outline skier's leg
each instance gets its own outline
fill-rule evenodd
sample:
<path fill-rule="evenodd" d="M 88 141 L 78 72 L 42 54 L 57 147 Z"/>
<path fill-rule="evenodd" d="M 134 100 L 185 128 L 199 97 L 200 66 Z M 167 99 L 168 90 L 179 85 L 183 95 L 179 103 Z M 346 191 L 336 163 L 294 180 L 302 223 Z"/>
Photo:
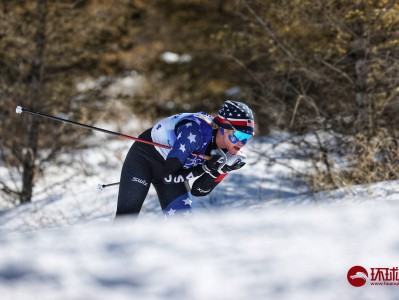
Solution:
<path fill-rule="evenodd" d="M 152 176 L 148 161 L 140 155 L 140 145 L 134 144 L 130 149 L 127 155 L 122 168 L 119 189 L 116 217 L 128 214 L 138 214 L 140 211 L 149 190 Z"/>
<path fill-rule="evenodd" d="M 191 215 L 191 208 L 192 200 L 191 196 L 190 189 L 188 182 L 183 182 L 181 183 L 172 184 L 154 183 L 154 186 L 157 192 L 162 209 L 164 214 L 168 217 L 176 215 L 183 215 L 187 216 Z"/>

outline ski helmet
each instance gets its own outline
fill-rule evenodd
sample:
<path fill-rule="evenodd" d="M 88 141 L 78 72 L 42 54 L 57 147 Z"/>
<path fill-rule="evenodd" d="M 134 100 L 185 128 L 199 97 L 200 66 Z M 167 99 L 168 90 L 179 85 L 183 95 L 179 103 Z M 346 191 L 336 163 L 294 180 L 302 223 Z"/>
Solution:
<path fill-rule="evenodd" d="M 238 101 L 226 100 L 219 111 L 217 116 L 212 120 L 220 127 L 226 129 L 234 129 L 253 135 L 254 133 L 254 119 L 252 111 L 246 104 Z M 234 128 L 231 126 L 233 124 Z"/>

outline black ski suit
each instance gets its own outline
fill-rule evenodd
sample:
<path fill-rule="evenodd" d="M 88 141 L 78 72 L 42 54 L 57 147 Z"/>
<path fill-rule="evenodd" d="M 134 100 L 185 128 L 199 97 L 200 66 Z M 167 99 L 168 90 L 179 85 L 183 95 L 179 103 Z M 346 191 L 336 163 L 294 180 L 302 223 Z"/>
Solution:
<path fill-rule="evenodd" d="M 210 155 L 211 151 L 217 148 L 215 138 L 218 131 L 210 125 L 212 117 L 204 113 L 195 114 L 179 114 L 160 121 L 153 127 L 142 133 L 139 138 L 171 146 L 170 150 L 143 143 L 135 142 L 130 149 L 124 162 L 121 174 L 117 210 L 116 215 L 139 214 L 151 184 L 155 187 L 163 213 L 168 217 L 180 214 L 191 215 L 192 196 L 204 196 L 209 194 L 223 178 L 226 174 L 216 177 L 204 172 L 202 165 L 206 160 L 192 154 L 196 153 Z M 189 179 L 195 179 L 190 189 Z"/>

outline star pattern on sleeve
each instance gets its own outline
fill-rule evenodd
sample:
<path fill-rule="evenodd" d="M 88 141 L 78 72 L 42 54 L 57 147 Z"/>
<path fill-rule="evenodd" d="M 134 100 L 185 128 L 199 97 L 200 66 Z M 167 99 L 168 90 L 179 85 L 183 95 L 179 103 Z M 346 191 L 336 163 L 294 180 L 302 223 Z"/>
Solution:
<path fill-rule="evenodd" d="M 172 149 L 167 157 L 177 157 L 182 164 L 186 168 L 191 167 L 198 164 L 196 159 L 192 160 L 193 155 L 192 153 L 197 151 L 202 145 L 202 135 L 201 128 L 198 123 L 193 122 L 189 122 L 177 128 L 176 141 L 172 147 Z"/>
<path fill-rule="evenodd" d="M 179 150 L 184 153 L 185 151 L 186 153 L 186 147 L 185 146 L 187 145 L 183 144 L 180 144 L 180 146 Z"/>
<path fill-rule="evenodd" d="M 189 134 L 188 138 L 190 141 L 190 143 L 194 143 L 196 140 L 196 135 L 193 135 L 190 131 L 190 136 Z"/>

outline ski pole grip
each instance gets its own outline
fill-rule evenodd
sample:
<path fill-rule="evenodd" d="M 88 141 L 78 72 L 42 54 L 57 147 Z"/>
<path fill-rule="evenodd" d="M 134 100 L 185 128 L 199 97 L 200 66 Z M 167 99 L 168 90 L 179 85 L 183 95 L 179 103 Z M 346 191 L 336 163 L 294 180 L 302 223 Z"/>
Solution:
<path fill-rule="evenodd" d="M 202 155 L 202 158 L 208 161 L 213 157 L 208 155 L 203 154 L 205 155 Z"/>

